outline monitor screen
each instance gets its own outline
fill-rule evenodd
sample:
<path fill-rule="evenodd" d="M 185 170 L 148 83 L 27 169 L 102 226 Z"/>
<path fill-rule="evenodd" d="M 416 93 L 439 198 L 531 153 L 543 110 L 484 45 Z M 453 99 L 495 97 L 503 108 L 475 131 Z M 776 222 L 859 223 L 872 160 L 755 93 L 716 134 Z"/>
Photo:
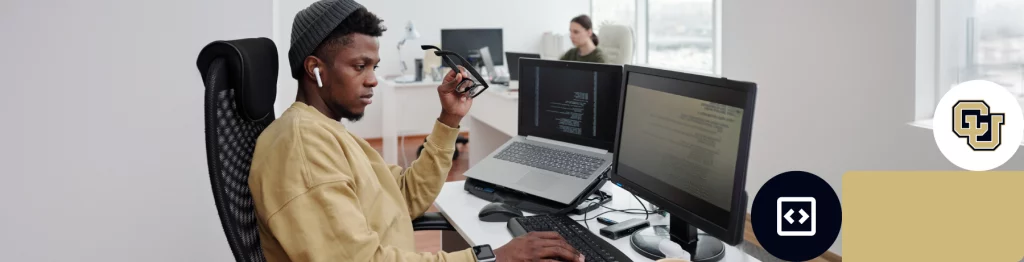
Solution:
<path fill-rule="evenodd" d="M 479 50 L 484 47 L 489 47 L 491 56 L 495 65 L 504 65 L 503 36 L 502 29 L 443 29 L 441 32 L 441 48 L 444 50 L 455 52 L 472 61 L 471 54 L 479 54 Z"/>
<path fill-rule="evenodd" d="M 510 52 L 506 52 L 507 60 L 507 66 L 509 74 L 509 80 L 515 81 L 519 81 L 519 66 L 518 62 L 520 58 L 541 58 L 540 54 L 520 53 Z"/>
<path fill-rule="evenodd" d="M 743 146 L 744 117 L 746 112 L 747 94 L 741 91 L 699 82 L 693 82 L 636 72 L 628 72 L 624 96 L 615 176 L 645 189 L 657 196 L 641 196 L 666 201 L 722 228 L 729 228 L 731 211 L 738 163 L 746 163 L 745 154 L 740 154 Z"/>
<path fill-rule="evenodd" d="M 540 137 L 574 144 L 612 151 L 615 138 L 619 98 L 622 84 L 622 66 L 616 65 L 533 59 L 519 59 L 520 66 L 519 99 L 519 135 Z"/>

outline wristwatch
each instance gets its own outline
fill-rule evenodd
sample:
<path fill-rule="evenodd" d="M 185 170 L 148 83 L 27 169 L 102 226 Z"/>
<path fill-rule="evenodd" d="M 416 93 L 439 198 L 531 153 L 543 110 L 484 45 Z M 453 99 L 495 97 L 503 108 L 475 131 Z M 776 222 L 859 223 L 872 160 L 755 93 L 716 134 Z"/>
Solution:
<path fill-rule="evenodd" d="M 480 245 L 472 247 L 476 258 L 478 262 L 493 262 L 496 258 L 494 253 L 490 246 L 485 244 L 486 245 Z"/>

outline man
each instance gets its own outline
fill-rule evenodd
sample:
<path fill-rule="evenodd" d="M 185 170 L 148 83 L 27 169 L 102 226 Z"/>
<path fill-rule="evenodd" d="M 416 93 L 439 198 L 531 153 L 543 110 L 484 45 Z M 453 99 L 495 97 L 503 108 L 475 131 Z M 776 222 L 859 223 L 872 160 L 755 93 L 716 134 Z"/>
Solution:
<path fill-rule="evenodd" d="M 438 89 L 442 110 L 425 145 L 422 155 L 406 170 L 384 163 L 382 157 L 364 140 L 353 135 L 340 124 L 340 118 L 358 120 L 371 100 L 377 82 L 374 70 L 379 62 L 377 37 L 383 34 L 381 20 L 353 0 L 322 0 L 299 12 L 295 18 L 289 55 L 291 71 L 299 86 L 295 103 L 261 134 L 256 144 L 249 182 L 255 202 L 262 247 L 269 261 L 477 261 L 472 249 L 449 253 L 416 253 L 414 247 L 411 220 L 427 210 L 441 189 L 451 165 L 459 123 L 471 107 L 472 101 L 468 96 L 455 92 L 455 86 L 466 76 L 464 72 L 448 74 Z M 514 239 L 494 252 L 498 261 L 535 261 L 543 259 L 582 261 L 583 257 L 554 232 L 532 234 Z"/>

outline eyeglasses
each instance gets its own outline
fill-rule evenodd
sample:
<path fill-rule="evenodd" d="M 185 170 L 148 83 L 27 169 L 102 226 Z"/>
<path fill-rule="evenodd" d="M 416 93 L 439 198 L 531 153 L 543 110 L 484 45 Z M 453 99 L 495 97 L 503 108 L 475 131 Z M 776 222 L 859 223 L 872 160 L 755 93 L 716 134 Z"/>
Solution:
<path fill-rule="evenodd" d="M 442 60 L 450 69 L 458 71 L 458 65 L 449 57 L 456 57 L 463 67 L 471 74 L 471 77 L 463 78 L 456 88 L 456 92 L 463 93 L 467 93 L 472 98 L 474 98 L 485 91 L 489 87 L 480 75 L 474 68 L 470 62 L 460 55 L 454 52 L 443 50 L 435 46 L 429 45 L 423 45 L 420 47 L 424 50 L 437 50 L 433 53 L 442 58 Z"/>

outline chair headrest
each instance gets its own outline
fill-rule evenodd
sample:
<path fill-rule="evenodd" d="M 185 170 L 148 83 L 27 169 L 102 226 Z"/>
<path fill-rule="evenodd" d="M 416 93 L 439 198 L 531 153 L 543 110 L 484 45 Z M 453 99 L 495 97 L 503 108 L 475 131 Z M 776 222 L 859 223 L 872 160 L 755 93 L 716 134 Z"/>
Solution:
<path fill-rule="evenodd" d="M 214 41 L 203 48 L 197 60 L 197 65 L 202 75 L 204 82 L 208 81 L 206 73 L 213 61 L 219 58 L 224 58 L 228 68 L 230 88 L 235 90 L 236 102 L 240 109 L 240 115 L 252 121 L 262 120 L 269 115 L 273 118 L 279 63 L 276 45 L 268 38 L 261 37 L 224 41 Z"/>

